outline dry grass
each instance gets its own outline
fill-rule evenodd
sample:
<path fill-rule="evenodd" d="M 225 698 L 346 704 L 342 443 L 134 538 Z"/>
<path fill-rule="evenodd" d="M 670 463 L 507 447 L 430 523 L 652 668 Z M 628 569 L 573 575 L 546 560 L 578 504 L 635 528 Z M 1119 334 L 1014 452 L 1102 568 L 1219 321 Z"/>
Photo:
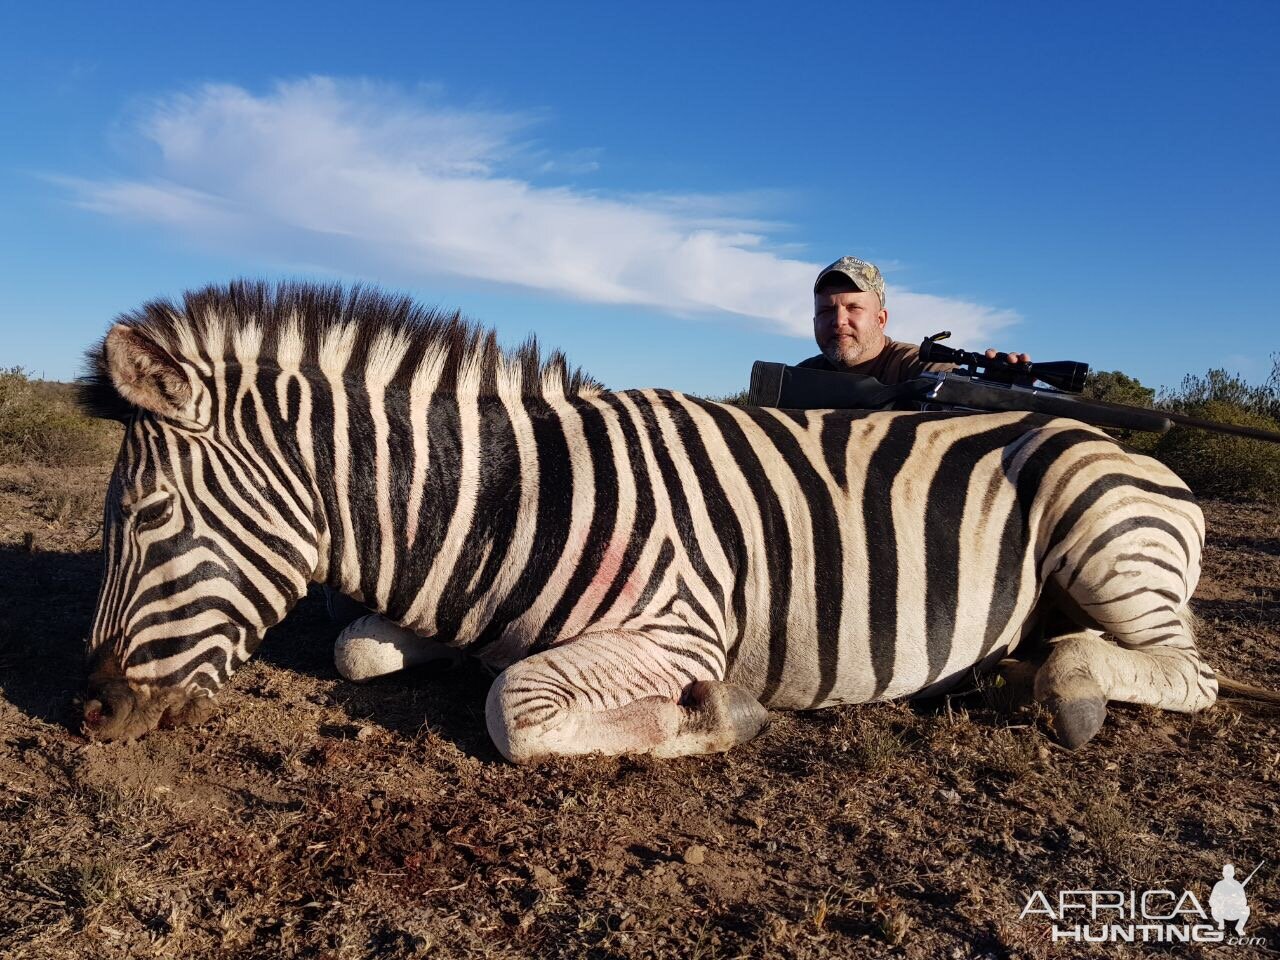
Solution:
<path fill-rule="evenodd" d="M 96 465 L 113 458 L 120 441 L 120 427 L 116 424 L 92 419 L 84 415 L 76 405 L 74 388 L 69 384 L 31 380 L 20 367 L 0 371 L 0 464 L 31 464 L 62 469 Z"/>

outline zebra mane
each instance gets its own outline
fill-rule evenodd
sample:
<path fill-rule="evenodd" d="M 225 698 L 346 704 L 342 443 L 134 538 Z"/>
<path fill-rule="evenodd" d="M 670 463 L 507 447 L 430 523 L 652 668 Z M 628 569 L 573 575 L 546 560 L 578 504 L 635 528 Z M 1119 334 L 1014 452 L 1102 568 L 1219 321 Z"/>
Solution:
<path fill-rule="evenodd" d="M 155 300 L 115 320 L 149 339 L 176 359 L 203 370 L 253 360 L 259 367 L 285 363 L 305 374 L 337 373 L 364 386 L 409 388 L 417 377 L 427 380 L 435 392 L 450 392 L 459 396 L 546 397 L 592 396 L 604 388 L 556 351 L 543 359 L 533 336 L 512 352 L 500 349 L 495 334 L 457 313 L 444 313 L 372 287 L 240 280 L 185 293 L 180 306 L 167 299 Z M 116 390 L 108 372 L 104 340 L 86 354 L 88 374 L 80 379 L 80 403 L 91 416 L 127 421 L 136 408 Z"/>

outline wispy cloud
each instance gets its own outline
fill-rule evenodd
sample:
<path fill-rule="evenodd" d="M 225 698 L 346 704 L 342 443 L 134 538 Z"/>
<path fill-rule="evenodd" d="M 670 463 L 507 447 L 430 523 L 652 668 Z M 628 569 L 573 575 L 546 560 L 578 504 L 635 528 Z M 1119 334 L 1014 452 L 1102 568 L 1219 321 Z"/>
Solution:
<path fill-rule="evenodd" d="M 758 319 L 764 329 L 807 337 L 810 331 L 810 283 L 820 264 L 782 256 L 769 236 L 779 225 L 752 215 L 764 195 L 683 195 L 667 192 L 621 195 L 545 183 L 548 177 L 580 175 L 601 169 L 605 158 L 588 149 L 552 156 L 530 138 L 535 118 L 488 110 L 451 108 L 435 90 L 409 92 L 370 82 L 315 78 L 281 83 L 260 95 L 232 85 L 211 85 L 155 103 L 133 129 L 150 149 L 150 166 L 131 179 L 67 181 L 83 206 L 101 213 L 156 223 L 196 242 L 260 258 L 275 265 L 305 263 L 344 273 L 364 272 L 411 281 L 450 276 L 507 284 L 583 301 L 641 305 L 682 314 L 730 313 Z M 890 287 L 889 300 L 894 336 L 909 340 L 948 327 L 960 343 L 985 343 L 988 334 L 1017 320 L 1011 311 Z"/>

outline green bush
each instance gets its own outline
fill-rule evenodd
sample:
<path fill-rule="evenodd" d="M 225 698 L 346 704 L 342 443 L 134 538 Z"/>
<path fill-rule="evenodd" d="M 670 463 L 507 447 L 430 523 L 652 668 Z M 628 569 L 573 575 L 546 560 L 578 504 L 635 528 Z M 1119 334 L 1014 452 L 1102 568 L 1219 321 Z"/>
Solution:
<path fill-rule="evenodd" d="M 1280 354 L 1272 356 L 1272 370 L 1267 381 L 1260 385 L 1249 384 L 1237 375 L 1228 373 L 1220 368 L 1212 369 L 1203 377 L 1189 375 L 1185 377 L 1179 390 L 1163 393 L 1159 403 L 1169 409 L 1190 414 L 1193 409 L 1211 403 L 1221 403 L 1276 420 L 1280 420 Z"/>
<path fill-rule="evenodd" d="M 1280 444 L 1201 430 L 1177 427 L 1156 441 L 1153 455 L 1170 467 L 1199 495 L 1239 499 L 1280 499 Z M 1254 427 L 1280 432 L 1280 422 L 1227 401 L 1211 400 L 1192 405 L 1184 411 L 1190 415 L 1227 424 Z"/>
<path fill-rule="evenodd" d="M 1280 500 L 1280 444 L 1194 429 L 1177 427 L 1157 441 L 1153 454 L 1173 469 L 1200 495 L 1244 499 Z M 1233 425 L 1253 427 L 1280 433 L 1280 356 L 1273 357 L 1273 369 L 1267 381 L 1257 386 L 1221 369 L 1213 369 L 1203 376 L 1186 376 L 1177 391 L 1163 391 L 1156 405 L 1180 414 Z"/>
<path fill-rule="evenodd" d="M 1087 399 L 1145 407 L 1151 407 L 1155 399 L 1155 390 L 1144 386 L 1138 380 L 1118 371 L 1097 371 L 1088 374 L 1081 396 Z"/>
<path fill-rule="evenodd" d="M 1119 371 L 1099 371 L 1088 374 L 1081 396 L 1086 399 L 1147 408 L 1154 406 L 1156 391 L 1152 388 L 1146 387 L 1139 381 Z M 1151 456 L 1158 441 L 1157 435 L 1146 432 L 1108 428 L 1107 432 L 1132 449 Z"/>
<path fill-rule="evenodd" d="M 1176 425 L 1167 435 L 1128 431 L 1109 431 L 1134 450 L 1158 458 L 1176 472 L 1198 495 L 1236 499 L 1280 499 L 1280 445 L 1272 443 Z M 1270 377 L 1263 385 L 1252 384 L 1221 369 L 1212 369 L 1202 376 L 1187 375 L 1178 389 L 1157 392 L 1119 371 L 1090 373 L 1082 395 L 1086 398 L 1143 407 L 1153 407 L 1211 421 L 1280 432 L 1280 356 L 1275 357 Z"/>
<path fill-rule="evenodd" d="M 73 385 L 31 380 L 21 367 L 0 369 L 0 464 L 33 463 L 53 467 L 80 467 L 108 462 L 113 459 L 120 443 L 120 428 L 118 424 L 89 418 L 76 406 Z"/>

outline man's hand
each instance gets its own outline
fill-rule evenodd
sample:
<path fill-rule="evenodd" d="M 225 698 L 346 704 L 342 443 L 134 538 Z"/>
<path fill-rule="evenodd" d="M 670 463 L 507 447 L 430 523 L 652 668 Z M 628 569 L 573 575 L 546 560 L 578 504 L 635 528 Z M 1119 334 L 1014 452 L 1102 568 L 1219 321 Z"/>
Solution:
<path fill-rule="evenodd" d="M 1021 353 L 1002 353 L 994 349 L 986 349 L 985 356 L 989 359 L 1002 359 L 1009 363 L 1014 365 L 1031 362 L 1031 358 L 1029 354 Z"/>

